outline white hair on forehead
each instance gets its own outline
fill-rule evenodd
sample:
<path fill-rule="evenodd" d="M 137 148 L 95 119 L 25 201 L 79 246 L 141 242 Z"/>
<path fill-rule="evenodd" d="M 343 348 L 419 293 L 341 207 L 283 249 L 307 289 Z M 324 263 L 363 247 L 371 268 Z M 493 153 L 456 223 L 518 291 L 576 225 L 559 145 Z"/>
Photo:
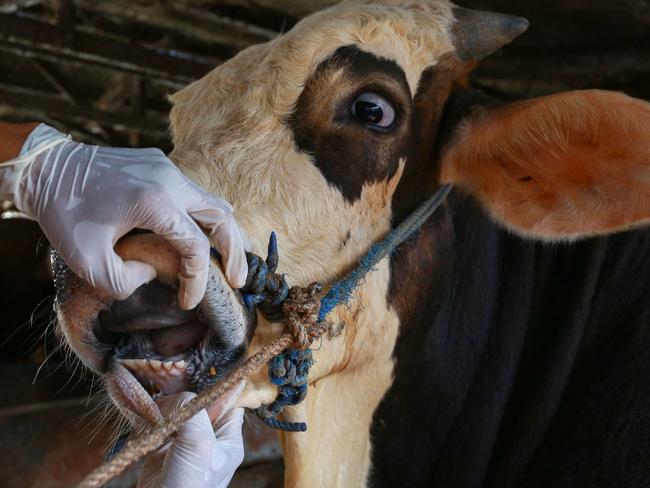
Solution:
<path fill-rule="evenodd" d="M 311 72 L 338 47 L 348 44 L 356 44 L 361 48 L 379 56 L 397 62 L 404 70 L 412 90 L 416 87 L 422 69 L 434 64 L 443 53 L 453 50 L 450 32 L 454 20 L 451 3 L 445 0 L 438 1 L 394 0 L 373 1 L 365 0 L 348 0 L 306 18 L 295 26 L 284 38 L 279 38 L 278 43 L 282 48 L 268 55 L 283 56 L 283 48 L 288 48 L 296 56 L 311 56 L 307 71 Z"/>
<path fill-rule="evenodd" d="M 172 111 L 172 129 L 176 146 L 185 143 L 187 137 L 201 143 L 197 138 L 205 138 L 227 120 L 231 124 L 228 115 L 235 110 L 240 123 L 243 118 L 260 119 L 265 113 L 282 117 L 289 113 L 307 79 L 320 63 L 341 46 L 353 45 L 381 57 L 395 61 L 404 71 L 413 94 L 423 70 L 435 64 L 440 57 L 453 49 L 450 32 L 453 21 L 452 4 L 447 1 L 386 0 L 380 1 L 348 0 L 305 18 L 287 33 L 265 44 L 250 47 L 185 89 L 171 97 L 174 107 Z M 202 119 L 200 113 L 210 113 Z M 177 129 L 182 118 L 182 130 Z"/>

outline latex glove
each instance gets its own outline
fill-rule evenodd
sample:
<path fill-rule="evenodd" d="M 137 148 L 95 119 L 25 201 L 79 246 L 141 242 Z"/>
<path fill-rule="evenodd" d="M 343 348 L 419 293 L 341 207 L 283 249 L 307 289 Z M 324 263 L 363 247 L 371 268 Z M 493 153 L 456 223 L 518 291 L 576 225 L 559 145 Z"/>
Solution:
<path fill-rule="evenodd" d="M 243 415 L 243 408 L 236 408 L 229 411 L 221 420 L 215 433 L 206 411 L 202 410 L 182 427 L 173 441 L 145 458 L 142 474 L 138 483 L 138 488 L 218 488 L 227 487 L 236 470 L 243 460 L 244 452 L 242 433 Z M 163 397 L 157 402 L 165 418 L 176 408 L 187 403 L 196 395 L 192 393 L 185 392 L 178 395 Z"/>
<path fill-rule="evenodd" d="M 69 137 L 42 123 L 28 137 L 18 158 L 0 165 L 0 197 L 13 202 L 17 208 L 36 219 L 54 248 L 58 250 L 65 262 L 78 276 L 117 299 L 125 299 L 143 284 L 152 280 L 156 274 L 151 265 L 133 261 L 123 262 L 112 249 L 119 239 L 134 228 L 147 229 L 163 236 L 177 249 L 181 257 L 179 304 L 186 309 L 194 308 L 204 296 L 208 275 L 210 242 L 197 223 L 204 227 L 222 256 L 226 277 L 235 289 L 244 285 L 248 269 L 244 252 L 243 237 L 228 203 L 211 195 L 186 178 L 160 150 L 98 147 L 73 142 Z"/>

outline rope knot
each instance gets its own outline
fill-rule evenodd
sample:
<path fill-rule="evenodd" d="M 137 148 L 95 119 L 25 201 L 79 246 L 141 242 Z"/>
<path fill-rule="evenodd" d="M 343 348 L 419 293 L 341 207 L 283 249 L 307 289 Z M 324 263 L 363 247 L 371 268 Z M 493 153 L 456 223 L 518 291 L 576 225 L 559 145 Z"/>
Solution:
<path fill-rule="evenodd" d="M 283 305 L 283 312 L 286 318 L 286 330 L 293 335 L 296 348 L 302 350 L 309 348 L 313 341 L 321 336 L 327 328 L 325 322 L 319 322 L 320 302 L 319 295 L 322 289 L 321 285 L 317 283 L 313 283 L 306 288 L 296 287 L 291 288 Z"/>
<path fill-rule="evenodd" d="M 272 359 L 269 363 L 269 379 L 274 384 L 281 387 L 289 385 L 294 386 L 300 386 L 307 383 L 307 377 L 309 369 L 313 364 L 311 350 L 290 349 Z"/>
<path fill-rule="evenodd" d="M 306 424 L 299 422 L 286 422 L 275 418 L 282 412 L 285 407 L 296 405 L 304 400 L 308 390 L 308 372 L 313 363 L 312 352 L 309 348 L 313 341 L 322 335 L 326 329 L 326 323 L 319 322 L 320 302 L 319 294 L 323 288 L 318 284 L 314 283 L 305 288 L 293 287 L 289 290 L 287 297 L 282 306 L 282 311 L 286 319 L 285 331 L 292 335 L 294 343 L 294 347 L 273 358 L 269 363 L 269 380 L 278 387 L 278 394 L 275 400 L 270 404 L 259 407 L 256 411 L 257 415 L 268 425 L 274 428 L 287 431 L 298 432 L 306 430 Z"/>
<path fill-rule="evenodd" d="M 102 486 L 136 461 L 160 446 L 189 419 L 213 403 L 225 393 L 233 388 L 264 363 L 277 356 L 281 357 L 268 369 L 271 380 L 283 384 L 286 376 L 289 384 L 278 386 L 278 397 L 271 405 L 259 407 L 256 411 L 266 424 L 275 428 L 294 432 L 306 430 L 306 424 L 279 421 L 276 417 L 285 405 L 294 405 L 303 400 L 307 392 L 307 373 L 313 361 L 310 349 L 286 349 L 294 340 L 304 346 L 325 330 L 325 318 L 337 306 L 348 303 L 352 293 L 363 279 L 377 264 L 417 231 L 420 227 L 440 206 L 451 190 L 451 184 L 439 188 L 434 195 L 420 206 L 382 241 L 374 245 L 356 267 L 344 278 L 333 284 L 321 301 L 320 308 L 308 303 L 321 291 L 317 284 L 305 290 L 294 291 L 292 298 L 293 305 L 287 305 L 287 312 L 295 314 L 288 326 L 294 333 L 285 332 L 282 336 L 260 350 L 233 371 L 222 381 L 209 387 L 188 404 L 181 408 L 161 425 L 150 429 L 127 445 L 125 449 L 111 460 L 96 469 L 81 482 L 79 488 L 94 488 Z M 269 278 L 269 274 L 273 276 L 277 265 L 277 242 L 273 234 L 269 243 L 269 256 L 263 265 L 261 259 L 251 259 L 248 264 L 257 268 L 249 274 L 249 290 L 244 290 L 244 299 L 249 307 L 260 305 L 273 314 L 283 297 L 286 284 L 282 276 Z M 309 326 L 301 327 L 298 319 L 305 314 Z M 217 252 L 213 251 L 214 258 L 220 257 Z M 312 318 L 316 310 L 319 318 Z"/>
<path fill-rule="evenodd" d="M 288 406 L 296 405 L 303 401 L 307 394 L 308 388 L 308 372 L 313 363 L 312 353 L 310 349 L 289 349 L 270 360 L 268 373 L 270 382 L 278 387 L 278 394 L 275 400 L 269 405 L 263 405 L 256 409 L 256 413 L 267 425 L 277 429 L 294 432 L 306 431 L 306 424 L 299 422 L 285 422 L 275 418 Z"/>
<path fill-rule="evenodd" d="M 257 307 L 264 317 L 271 321 L 276 321 L 282 319 L 282 305 L 288 294 L 288 286 L 284 276 L 276 273 L 278 262 L 278 247 L 275 233 L 271 233 L 269 240 L 266 260 L 251 253 L 245 253 L 249 269 L 245 285 L 241 290 L 244 303 L 250 308 Z"/>

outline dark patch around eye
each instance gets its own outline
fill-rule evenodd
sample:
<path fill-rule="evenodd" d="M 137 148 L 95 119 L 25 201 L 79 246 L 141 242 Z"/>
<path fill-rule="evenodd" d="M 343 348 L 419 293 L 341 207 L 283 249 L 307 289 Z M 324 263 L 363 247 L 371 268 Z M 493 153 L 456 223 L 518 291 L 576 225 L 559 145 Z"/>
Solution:
<path fill-rule="evenodd" d="M 397 171 L 400 158 L 406 156 L 410 118 L 411 95 L 403 70 L 394 62 L 363 51 L 355 46 L 344 46 L 320 64 L 306 83 L 293 112 L 287 119 L 287 123 L 292 130 L 297 149 L 312 156 L 314 165 L 318 168 L 329 183 L 339 189 L 346 200 L 351 203 L 359 199 L 364 185 L 388 179 Z M 377 91 L 388 98 L 391 91 L 399 91 L 398 100 L 391 100 L 404 123 L 398 124 L 388 132 L 373 131 L 359 122 L 349 108 L 361 91 Z M 382 83 L 391 85 L 384 92 Z"/>

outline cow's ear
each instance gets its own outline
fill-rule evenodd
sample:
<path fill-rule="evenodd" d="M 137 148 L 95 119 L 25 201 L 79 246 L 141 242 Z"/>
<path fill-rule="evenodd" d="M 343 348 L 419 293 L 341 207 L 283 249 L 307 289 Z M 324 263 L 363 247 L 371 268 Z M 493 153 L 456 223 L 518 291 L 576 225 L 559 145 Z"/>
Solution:
<path fill-rule="evenodd" d="M 441 182 L 459 185 L 475 195 L 498 221 L 520 233 L 548 240 L 571 239 L 583 236 L 602 234 L 633 227 L 650 221 L 650 103 L 618 93 L 592 90 L 572 92 L 514 103 L 500 108 L 476 112 L 462 124 L 443 153 Z"/>

